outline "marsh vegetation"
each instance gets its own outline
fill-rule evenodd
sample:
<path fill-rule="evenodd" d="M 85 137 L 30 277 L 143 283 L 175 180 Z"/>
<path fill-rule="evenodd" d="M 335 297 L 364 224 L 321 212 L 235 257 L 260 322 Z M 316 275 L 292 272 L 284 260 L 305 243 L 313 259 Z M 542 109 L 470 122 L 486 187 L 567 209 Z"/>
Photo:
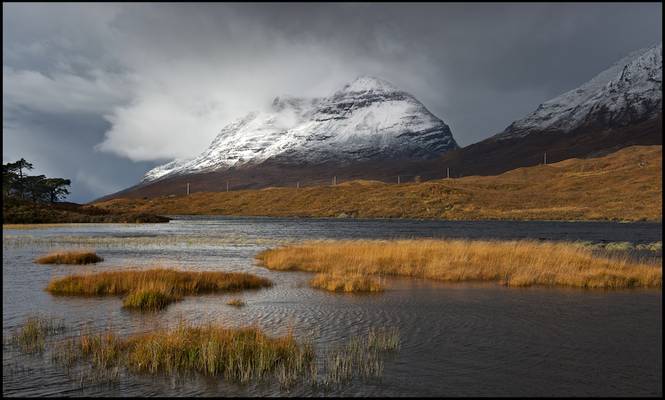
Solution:
<path fill-rule="evenodd" d="M 65 328 L 63 320 L 54 318 L 37 315 L 33 315 L 28 317 L 20 327 L 13 332 L 9 338 L 8 343 L 18 346 L 23 352 L 30 353 L 39 353 L 44 351 L 47 337 L 55 335 L 64 332 Z"/>
<path fill-rule="evenodd" d="M 84 376 L 95 383 L 116 382 L 123 371 L 139 374 L 177 376 L 197 373 L 205 376 L 220 377 L 229 382 L 243 384 L 254 382 L 275 382 L 282 389 L 288 389 L 299 382 L 323 389 L 355 379 L 380 379 L 383 372 L 383 354 L 399 350 L 400 336 L 397 328 L 369 328 L 366 334 L 355 336 L 318 358 L 310 339 L 297 340 L 291 329 L 282 336 L 269 336 L 257 327 L 229 328 L 212 323 L 197 325 L 181 320 L 176 326 L 123 336 L 111 328 L 95 331 L 83 327 L 76 335 L 52 341 L 50 360 L 70 374 L 74 369 L 88 368 Z M 65 332 L 65 325 L 51 318 L 37 317 L 26 320 L 9 342 L 25 353 L 43 352 L 47 343 L 46 336 Z"/>
<path fill-rule="evenodd" d="M 634 262 L 625 257 L 608 258 L 596 255 L 591 248 L 570 243 L 525 241 L 421 240 L 368 240 L 312 241 L 265 250 L 257 255 L 259 262 L 267 268 L 284 271 L 305 271 L 353 277 L 359 275 L 404 276 L 452 282 L 471 281 L 493 281 L 509 286 L 520 287 L 538 285 L 589 288 L 660 288 L 662 284 L 662 265 Z"/>
<path fill-rule="evenodd" d="M 146 270 L 123 270 L 66 276 L 52 280 L 45 289 L 52 294 L 64 296 L 126 296 L 123 301 L 123 307 L 145 311 L 152 311 L 159 310 L 187 295 L 232 291 L 269 287 L 273 284 L 267 279 L 246 273 L 181 271 L 167 268 L 158 268 Z"/>
<path fill-rule="evenodd" d="M 334 292 L 344 292 L 348 293 L 355 292 L 380 292 L 384 290 L 384 286 L 380 280 L 376 277 L 361 273 L 351 273 L 347 274 L 335 272 L 333 273 L 320 273 L 314 276 L 309 282 L 311 287 L 318 288 Z"/>
<path fill-rule="evenodd" d="M 35 263 L 42 264 L 75 264 L 79 265 L 84 264 L 90 264 L 100 262 L 104 260 L 103 258 L 97 255 L 94 251 L 84 250 L 72 250 L 68 251 L 56 251 L 40 257 L 35 260 Z"/>

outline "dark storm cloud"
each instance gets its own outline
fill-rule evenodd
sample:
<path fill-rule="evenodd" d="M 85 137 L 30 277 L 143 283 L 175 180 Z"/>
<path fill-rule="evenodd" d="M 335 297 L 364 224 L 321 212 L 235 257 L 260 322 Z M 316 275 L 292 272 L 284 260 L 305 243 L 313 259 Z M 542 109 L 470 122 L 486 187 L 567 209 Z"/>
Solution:
<path fill-rule="evenodd" d="M 604 4 L 125 4 L 3 4 L 3 162 L 23 156 L 30 159 L 50 174 L 73 177 L 74 200 L 87 200 L 135 183 L 146 169 L 162 160 L 192 156 L 201 151 L 225 123 L 249 111 L 265 107 L 274 96 L 285 94 L 308 96 L 326 95 L 361 74 L 380 76 L 418 97 L 433 113 L 448 122 L 459 144 L 467 145 L 498 132 L 546 100 L 579 85 L 633 50 L 660 42 L 662 31 L 661 4 Z"/>

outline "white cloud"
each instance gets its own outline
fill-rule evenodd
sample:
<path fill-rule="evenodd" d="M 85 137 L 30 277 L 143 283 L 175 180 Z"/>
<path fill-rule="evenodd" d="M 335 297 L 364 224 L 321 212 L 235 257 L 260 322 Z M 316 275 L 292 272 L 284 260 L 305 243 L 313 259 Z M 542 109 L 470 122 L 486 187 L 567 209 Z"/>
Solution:
<path fill-rule="evenodd" d="M 53 9 L 53 18 L 46 20 L 34 39 L 14 42 L 7 50 L 17 62 L 40 54 L 51 61 L 49 72 L 3 66 L 3 98 L 6 103 L 52 113 L 99 113 L 112 125 L 96 149 L 138 161 L 193 157 L 201 152 L 227 123 L 269 105 L 274 97 L 284 95 L 317 96 L 326 95 L 360 74 L 368 74 L 403 79 L 395 72 L 400 65 L 418 62 L 417 57 L 396 62 L 390 68 L 370 54 L 363 54 L 335 40 L 314 40 L 307 34 L 294 38 L 256 21 L 239 18 L 233 7 L 211 14 L 203 8 L 187 8 L 188 12 L 167 6 L 157 8 L 136 5 L 125 7 L 114 7 L 108 15 L 93 7 L 59 10 Z M 86 26 L 87 42 L 78 31 L 67 28 L 75 17 L 84 18 L 87 9 L 90 13 Z M 401 44 L 387 42 L 384 37 L 377 51 L 395 56 L 406 50 Z M 421 73 L 405 79 L 414 82 L 423 82 Z M 56 35 L 52 34 L 62 24 L 67 25 Z"/>

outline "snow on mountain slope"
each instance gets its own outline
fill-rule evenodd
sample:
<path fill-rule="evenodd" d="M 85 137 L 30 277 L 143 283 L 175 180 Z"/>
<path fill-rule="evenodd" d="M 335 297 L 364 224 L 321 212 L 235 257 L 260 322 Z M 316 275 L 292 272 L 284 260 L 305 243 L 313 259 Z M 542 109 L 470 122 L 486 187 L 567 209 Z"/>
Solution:
<path fill-rule="evenodd" d="M 270 111 L 252 113 L 224 127 L 208 148 L 199 156 L 191 160 L 174 161 L 152 169 L 144 177 L 143 182 L 156 180 L 167 176 L 220 170 L 247 165 L 259 164 L 268 160 L 291 164 L 319 164 L 332 161 L 343 163 L 385 158 L 413 158 L 424 159 L 433 158 L 447 151 L 458 147 L 447 125 L 428 111 L 419 101 L 409 94 L 396 88 L 388 82 L 372 77 L 361 77 L 326 98 L 309 99 L 289 97 L 275 98 Z"/>
<path fill-rule="evenodd" d="M 662 108 L 662 43 L 650 48 L 639 50 L 622 59 L 581 86 L 542 104 L 533 112 L 524 118 L 514 122 L 503 132 L 493 138 L 499 139 L 521 137 L 535 131 L 544 132 L 569 132 L 582 126 L 618 127 L 628 125 L 655 117 Z"/>

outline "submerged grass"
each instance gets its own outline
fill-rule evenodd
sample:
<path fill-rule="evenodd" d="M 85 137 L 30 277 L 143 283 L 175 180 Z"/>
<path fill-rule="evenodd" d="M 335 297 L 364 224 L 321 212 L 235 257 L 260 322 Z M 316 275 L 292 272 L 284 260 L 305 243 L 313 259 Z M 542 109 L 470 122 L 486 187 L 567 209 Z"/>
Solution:
<path fill-rule="evenodd" d="M 383 284 L 376 278 L 365 274 L 353 273 L 349 274 L 335 273 L 320 273 L 310 280 L 310 286 L 334 292 L 380 292 L 384 290 Z"/>
<path fill-rule="evenodd" d="M 9 343 L 16 345 L 23 351 L 27 353 L 40 353 L 44 350 L 47 337 L 61 333 L 66 329 L 64 323 L 61 319 L 42 317 L 44 316 L 29 316 L 24 322 L 21 327 L 14 331 L 9 340 Z"/>
<path fill-rule="evenodd" d="M 95 251 L 77 250 L 75 251 L 63 251 L 53 252 L 36 259 L 34 263 L 43 264 L 78 264 L 76 265 L 96 263 L 105 260 L 94 252 Z"/>
<path fill-rule="evenodd" d="M 238 298 L 235 298 L 230 300 L 225 304 L 230 305 L 236 307 L 242 307 L 246 305 L 246 304 L 243 300 Z"/>
<path fill-rule="evenodd" d="M 607 258 L 595 255 L 592 249 L 570 243 L 524 241 L 425 240 L 416 240 L 371 240 L 311 241 L 263 251 L 256 256 L 261 264 L 270 269 L 287 271 L 296 270 L 351 276 L 358 274 L 404 276 L 454 282 L 467 281 L 494 281 L 510 286 L 564 286 L 586 288 L 624 288 L 641 287 L 662 288 L 662 266 L 631 261 L 627 258 Z"/>
<path fill-rule="evenodd" d="M 370 328 L 366 335 L 353 337 L 345 344 L 329 353 L 325 363 L 325 372 L 323 380 L 323 385 L 333 385 L 350 381 L 355 376 L 359 376 L 365 379 L 372 379 L 381 378 L 383 371 L 383 361 L 380 354 L 398 350 L 400 345 L 400 336 L 398 328 Z"/>
<path fill-rule="evenodd" d="M 184 296 L 225 291 L 230 291 L 268 287 L 272 285 L 271 281 L 254 275 L 243 273 L 179 271 L 173 269 L 157 268 L 159 269 L 114 271 L 79 275 L 72 275 L 52 280 L 45 289 L 55 295 L 80 296 L 127 295 L 122 303 L 125 307 L 147 311 L 162 309 L 172 302 L 179 300 Z"/>

